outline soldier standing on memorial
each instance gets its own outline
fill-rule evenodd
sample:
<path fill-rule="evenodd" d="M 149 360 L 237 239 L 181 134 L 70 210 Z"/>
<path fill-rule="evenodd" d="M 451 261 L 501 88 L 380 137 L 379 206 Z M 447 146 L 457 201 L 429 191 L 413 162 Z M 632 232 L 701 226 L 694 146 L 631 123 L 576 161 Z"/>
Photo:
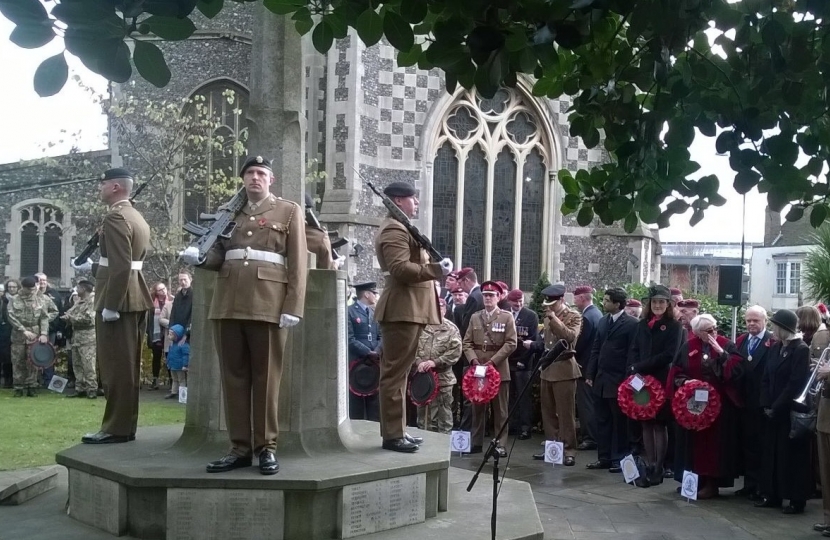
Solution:
<path fill-rule="evenodd" d="M 208 318 L 214 321 L 214 338 L 219 357 L 231 450 L 227 455 L 206 465 L 207 472 L 216 473 L 251 466 L 253 454 L 258 456 L 260 474 L 271 475 L 279 472 L 279 464 L 275 455 L 278 432 L 278 402 L 284 350 L 289 328 L 298 324 L 303 314 L 307 275 L 307 248 L 303 210 L 298 204 L 275 196 L 269 190 L 275 179 L 269 161 L 259 155 L 246 160 L 240 171 L 248 202 L 235 219 L 237 225 L 229 239 L 220 238 L 209 251 L 200 267 L 219 272 Z M 181 255 L 188 264 L 199 265 L 199 250 L 191 245 Z"/>
<path fill-rule="evenodd" d="M 11 298 L 8 305 L 8 319 L 13 328 L 11 339 L 11 351 L 13 371 L 14 397 L 21 397 L 25 394 L 30 397 L 36 397 L 37 381 L 37 370 L 29 361 L 29 346 L 38 340 L 42 343 L 48 343 L 49 308 L 47 300 L 36 291 L 37 282 L 34 277 L 27 276 L 21 280 L 21 288 L 17 295 Z"/>
<path fill-rule="evenodd" d="M 67 395 L 67 397 L 86 397 L 90 399 L 97 399 L 96 348 L 96 338 L 93 284 L 87 280 L 80 280 L 77 286 L 78 299 L 62 317 L 72 329 L 71 345 L 75 378 L 75 393 Z"/>

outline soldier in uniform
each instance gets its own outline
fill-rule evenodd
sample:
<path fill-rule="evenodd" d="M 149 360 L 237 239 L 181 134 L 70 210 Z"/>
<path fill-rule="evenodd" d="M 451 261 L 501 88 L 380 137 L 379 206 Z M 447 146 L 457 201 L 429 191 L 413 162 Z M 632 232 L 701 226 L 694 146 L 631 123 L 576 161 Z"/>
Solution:
<path fill-rule="evenodd" d="M 498 394 L 492 402 L 494 411 L 494 428 L 497 433 L 508 415 L 509 387 L 511 378 L 508 359 L 517 347 L 517 336 L 514 318 L 510 312 L 501 310 L 498 306 L 499 297 L 502 293 L 500 285 L 493 281 L 487 281 L 481 284 L 481 292 L 485 308 L 472 315 L 463 342 L 464 354 L 472 367 L 491 364 L 497 369 L 501 377 L 501 382 Z M 481 452 L 483 443 L 487 405 L 472 404 L 472 414 L 471 453 Z M 506 457 L 505 446 L 508 434 L 506 429 L 498 442 L 496 450 L 501 457 Z"/>
<path fill-rule="evenodd" d="M 92 269 L 95 274 L 98 292 L 95 296 L 96 323 L 96 348 L 106 400 L 106 405 L 100 432 L 83 436 L 82 442 L 89 444 L 124 443 L 135 439 L 138 417 L 141 353 L 147 313 L 152 306 L 151 296 L 142 271 L 150 240 L 150 229 L 143 217 L 130 203 L 129 198 L 133 185 L 132 174 L 125 169 L 116 168 L 105 171 L 100 181 L 100 198 L 109 207 L 99 233 L 100 259 L 94 266 L 89 260 L 81 266 L 72 265 L 77 270 Z"/>
<path fill-rule="evenodd" d="M 13 370 L 14 397 L 21 397 L 25 394 L 30 397 L 36 397 L 37 381 L 37 370 L 29 361 L 29 346 L 38 340 L 42 343 L 48 343 L 49 309 L 47 299 L 37 293 L 37 280 L 33 277 L 26 277 L 21 280 L 21 288 L 17 295 L 11 298 L 8 305 L 8 320 L 12 327 L 11 344 L 11 351 Z"/>
<path fill-rule="evenodd" d="M 75 378 L 75 393 L 66 397 L 86 397 L 90 399 L 97 399 L 96 348 L 96 333 L 95 326 L 96 322 L 94 302 L 93 284 L 87 280 L 80 280 L 77 286 L 77 300 L 62 317 L 72 329 L 71 345 Z"/>
<path fill-rule="evenodd" d="M 334 259 L 331 243 L 327 230 L 312 223 L 306 220 L 305 225 L 305 231 L 307 247 L 308 251 L 316 255 L 316 268 L 336 270 L 340 267 L 343 261 L 340 259 Z M 311 212 L 314 207 L 314 203 L 310 194 L 305 193 L 305 204 L 306 212 Z"/>
<path fill-rule="evenodd" d="M 374 307 L 377 301 L 378 295 L 375 282 L 368 282 L 354 285 L 356 301 L 349 306 L 347 323 L 348 327 L 349 362 L 350 370 L 359 362 L 367 362 L 379 364 L 380 359 L 379 352 L 381 344 L 380 328 L 374 317 Z M 351 419 L 379 421 L 380 417 L 378 394 L 367 396 L 359 396 L 349 391 L 349 415 Z"/>
<path fill-rule="evenodd" d="M 385 285 L 377 305 L 375 315 L 384 336 L 382 351 L 379 394 L 381 418 L 380 427 L 383 449 L 409 453 L 417 451 L 423 439 L 407 435 L 406 430 L 405 410 L 407 377 L 415 359 L 421 331 L 427 324 L 439 324 L 441 320 L 434 284 L 435 280 L 452 271 L 453 262 L 446 258 L 439 262 L 428 263 L 427 253 L 402 223 L 389 215 L 382 223 L 375 239 L 375 249 L 381 270 L 386 278 Z M 417 216 L 418 204 L 415 187 L 405 182 L 393 182 L 384 189 L 384 194 L 410 218 Z"/>
<path fill-rule="evenodd" d="M 565 451 L 564 466 L 575 466 L 575 454 L 577 447 L 575 408 L 575 397 L 577 380 L 582 376 L 580 368 L 572 354 L 564 353 L 541 373 L 541 402 L 543 426 L 547 440 L 563 442 Z M 531 346 L 531 350 L 551 349 L 558 341 L 563 339 L 569 343 L 569 349 L 573 350 L 581 329 L 582 317 L 578 311 L 569 307 L 564 300 L 565 288 L 563 284 L 552 284 L 541 291 L 545 298 L 543 304 L 548 309 L 544 318 L 544 346 L 539 340 Z M 533 459 L 544 460 L 544 452 L 534 454 Z"/>
<path fill-rule="evenodd" d="M 458 329 L 448 318 L 443 318 L 441 323 L 437 325 L 427 325 L 421 333 L 415 360 L 415 367 L 418 372 L 434 370 L 438 375 L 439 392 L 433 401 L 427 405 L 418 407 L 417 414 L 419 428 L 440 433 L 448 434 L 452 430 L 453 424 L 452 410 L 453 388 L 456 383 L 456 378 L 452 368 L 459 359 L 462 352 L 462 339 Z M 447 302 L 441 297 L 439 301 L 442 313 L 442 317 L 446 316 Z"/>
<path fill-rule="evenodd" d="M 299 323 L 303 313 L 307 274 L 307 249 L 303 209 L 296 203 L 274 196 L 268 189 L 274 180 L 270 162 L 259 155 L 246 159 L 240 171 L 248 201 L 236 218 L 238 225 L 229 239 L 220 239 L 208 252 L 202 268 L 219 272 L 208 318 L 214 321 L 214 333 L 225 397 L 225 407 L 231 450 L 227 455 L 206 465 L 207 472 L 216 473 L 251 466 L 253 454 L 258 456 L 260 473 L 271 476 L 280 470 L 275 453 L 278 433 L 278 401 L 284 350 L 289 328 Z M 182 259 L 189 264 L 198 264 L 198 249 L 191 245 L 182 254 Z"/>

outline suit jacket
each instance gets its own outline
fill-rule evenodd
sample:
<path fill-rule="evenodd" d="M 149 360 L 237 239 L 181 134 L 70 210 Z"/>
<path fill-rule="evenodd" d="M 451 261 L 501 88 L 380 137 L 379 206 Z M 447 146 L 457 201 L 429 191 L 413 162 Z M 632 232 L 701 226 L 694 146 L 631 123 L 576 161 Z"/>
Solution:
<path fill-rule="evenodd" d="M 386 217 L 375 239 L 375 249 L 379 265 L 385 276 L 385 284 L 375 309 L 376 320 L 380 322 L 409 322 L 421 324 L 440 324 L 441 320 L 436 291 L 433 281 L 442 277 L 443 273 L 438 262 L 429 263 L 427 253 L 403 225 L 392 217 Z"/>
<path fill-rule="evenodd" d="M 650 329 L 646 320 L 639 320 L 637 328 L 637 333 L 628 356 L 628 365 L 630 372 L 654 376 L 662 385 L 666 384 L 670 367 L 678 356 L 685 340 L 683 326 L 678 320 L 659 319 Z"/>
<path fill-rule="evenodd" d="M 810 371 L 810 347 L 800 339 L 794 339 L 785 344 L 778 342 L 773 345 L 765 368 L 761 386 L 760 403 L 761 407 L 773 409 L 773 422 L 789 422 L 789 412 L 793 406 L 793 401 L 802 391 L 809 377 Z"/>
<path fill-rule="evenodd" d="M 374 317 L 374 310 L 370 307 L 368 316 L 362 306 L 356 302 L 348 307 L 347 327 L 348 333 L 349 361 L 362 358 L 371 352 L 379 349 L 380 345 L 380 328 Z"/>
<path fill-rule="evenodd" d="M 530 340 L 535 342 L 538 338 L 538 315 L 532 310 L 523 306 L 514 319 L 516 327 L 518 342 L 526 340 Z M 531 368 L 530 364 L 534 353 L 531 349 L 527 349 L 518 344 L 516 349 L 509 358 L 510 369 L 514 371 L 523 371 Z M 521 368 L 516 367 L 519 362 L 525 366 Z M 512 311 L 507 311 L 512 315 Z"/>
<path fill-rule="evenodd" d="M 508 359 L 511 353 L 516 349 L 517 343 L 516 327 L 512 314 L 496 308 L 497 314 L 487 321 L 484 309 L 475 313 L 471 319 L 463 340 L 463 352 L 469 363 L 477 359 L 483 364 L 489 361 L 498 369 L 502 382 L 511 380 Z M 488 350 L 482 350 L 484 346 Z"/>
<path fill-rule="evenodd" d="M 739 355 L 746 360 L 743 364 L 744 368 L 744 376 L 742 380 L 741 389 L 744 405 L 747 409 L 756 409 L 761 407 L 760 403 L 761 383 L 773 341 L 771 332 L 765 330 L 761 335 L 761 341 L 750 356 L 748 348 L 750 341 L 748 333 L 741 334 L 736 340 L 736 345 Z"/>
<path fill-rule="evenodd" d="M 593 391 L 595 395 L 605 398 L 615 398 L 619 386 L 626 377 L 627 355 L 636 335 L 639 319 L 631 316 L 623 311 L 613 325 L 610 324 L 610 315 L 602 317 L 597 325 L 596 336 L 592 345 L 590 360 L 584 373 L 585 378 L 593 381 Z"/>
<path fill-rule="evenodd" d="M 593 343 L 596 336 L 597 325 L 602 317 L 600 310 L 591 303 L 582 313 L 582 324 L 579 336 L 575 345 L 576 356 L 575 357 L 577 362 L 584 373 L 590 360 Z"/>
<path fill-rule="evenodd" d="M 269 194 L 253 211 L 248 204 L 236 217 L 237 226 L 229 239 L 220 239 L 208 253 L 203 267 L 209 270 L 218 270 L 216 285 L 209 313 L 209 319 L 227 319 L 250 320 L 278 323 L 282 313 L 303 317 L 307 272 L 307 250 L 302 209 L 295 203 Z M 229 250 L 247 248 L 281 254 L 286 258 L 286 265 L 256 260 L 225 260 L 225 253 Z"/>
<path fill-rule="evenodd" d="M 151 296 L 142 271 L 131 269 L 131 262 L 145 260 L 150 240 L 150 229 L 143 217 L 127 200 L 114 204 L 106 214 L 100 231 L 99 244 L 101 257 L 107 257 L 108 266 L 93 265 L 93 271 L 96 281 L 95 310 L 101 312 L 104 308 L 120 312 L 136 312 L 149 310 L 152 306 Z"/>
<path fill-rule="evenodd" d="M 465 335 L 468 328 L 471 317 L 477 312 L 484 309 L 483 297 L 480 288 L 477 284 L 469 293 L 462 314 L 459 328 L 462 334 Z"/>

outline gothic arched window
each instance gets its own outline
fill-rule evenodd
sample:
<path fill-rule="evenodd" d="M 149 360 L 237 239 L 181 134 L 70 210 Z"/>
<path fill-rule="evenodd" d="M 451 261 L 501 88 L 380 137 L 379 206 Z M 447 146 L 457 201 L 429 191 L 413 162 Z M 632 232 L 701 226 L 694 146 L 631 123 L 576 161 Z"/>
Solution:
<path fill-rule="evenodd" d="M 63 277 L 63 234 L 65 217 L 62 210 L 52 205 L 45 203 L 37 203 L 19 208 L 19 270 L 17 276 L 30 276 L 40 272 L 44 273 L 56 282 L 61 282 Z"/>
<path fill-rule="evenodd" d="M 543 237 L 547 226 L 544 205 L 548 180 L 549 157 L 544 126 L 526 100 L 518 91 L 506 88 L 499 90 L 492 99 L 483 99 L 473 91 L 462 92 L 450 107 L 440 124 L 433 167 L 432 237 L 438 251 L 449 254 L 458 265 L 474 267 L 481 278 L 502 280 L 525 290 L 531 290 L 545 267 L 543 259 Z"/>
<path fill-rule="evenodd" d="M 184 210 L 184 220 L 198 222 L 198 216 L 203 212 L 212 212 L 229 197 L 216 184 L 237 175 L 245 156 L 240 149 L 247 139 L 247 120 L 245 115 L 248 105 L 248 92 L 238 84 L 228 80 L 220 80 L 209 83 L 195 92 L 192 97 L 204 105 L 208 117 L 215 120 L 216 126 L 213 132 L 214 140 L 217 144 L 205 144 L 198 156 L 187 156 L 187 160 L 194 160 L 205 165 L 195 168 L 200 174 L 191 174 L 184 178 L 185 197 Z M 193 114 L 193 110 L 190 106 L 183 114 Z"/>

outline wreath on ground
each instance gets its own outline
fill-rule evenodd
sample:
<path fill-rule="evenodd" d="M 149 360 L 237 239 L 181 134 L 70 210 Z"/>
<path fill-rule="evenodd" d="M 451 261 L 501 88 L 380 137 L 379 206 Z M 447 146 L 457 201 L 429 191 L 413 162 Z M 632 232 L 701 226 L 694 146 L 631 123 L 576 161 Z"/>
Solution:
<path fill-rule="evenodd" d="M 491 401 L 498 393 L 500 387 L 501 379 L 499 372 L 491 363 L 486 366 L 486 373 L 484 378 L 475 377 L 475 366 L 471 366 L 465 374 L 462 380 L 462 390 L 465 396 L 474 404 L 485 404 Z"/>
<path fill-rule="evenodd" d="M 721 398 L 716 389 L 710 384 L 704 381 L 692 379 L 688 381 L 677 389 L 672 401 L 672 411 L 679 425 L 685 429 L 696 431 L 704 430 L 711 426 L 719 415 L 721 408 Z M 705 400 L 697 401 L 696 396 L 696 390 L 703 390 L 707 392 Z"/>
<path fill-rule="evenodd" d="M 664 388 L 657 379 L 652 376 L 631 375 L 618 387 L 618 403 L 623 413 L 629 418 L 640 421 L 654 419 L 665 402 L 666 398 Z M 635 377 L 640 377 L 645 385 L 637 392 L 631 385 Z"/>

